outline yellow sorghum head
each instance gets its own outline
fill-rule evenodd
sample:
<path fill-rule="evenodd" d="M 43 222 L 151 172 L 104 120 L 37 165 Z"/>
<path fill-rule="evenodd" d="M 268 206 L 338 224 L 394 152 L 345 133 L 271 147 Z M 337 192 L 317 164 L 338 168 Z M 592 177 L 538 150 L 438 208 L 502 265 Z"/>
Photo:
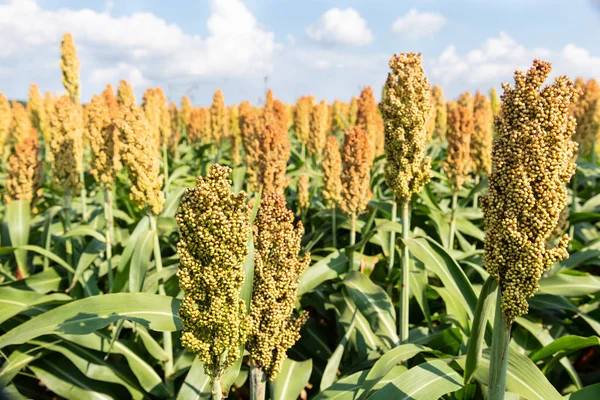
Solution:
<path fill-rule="evenodd" d="M 354 127 L 355 126 L 357 122 L 358 104 L 358 98 L 357 96 L 353 96 L 349 105 L 348 109 L 347 122 L 350 128 Z"/>
<path fill-rule="evenodd" d="M 117 90 L 117 100 L 119 105 L 123 105 L 127 107 L 130 107 L 136 104 L 136 100 L 134 91 L 132 85 L 125 80 L 121 80 Z"/>
<path fill-rule="evenodd" d="M 263 193 L 275 193 L 282 194 L 290 181 L 286 178 L 287 163 L 290 157 L 291 147 L 288 137 L 287 130 L 284 130 L 280 123 L 275 120 L 270 122 L 259 119 L 259 125 L 262 129 L 258 133 L 259 150 L 258 163 L 258 184 L 263 187 Z"/>
<path fill-rule="evenodd" d="M 259 125 L 259 120 L 254 110 L 249 101 L 245 101 L 240 104 L 239 111 L 239 123 L 242 142 L 245 152 L 245 163 L 247 167 L 247 185 L 249 190 L 256 191 L 259 189 L 259 161 L 261 153 L 261 148 L 259 138 L 261 128 Z"/>
<path fill-rule="evenodd" d="M 159 131 L 159 145 L 165 144 L 166 145 L 168 144 L 171 136 L 171 116 L 167 99 L 161 87 L 157 87 L 154 93 L 156 98 L 158 111 L 159 111 L 159 119 L 158 123 Z"/>
<path fill-rule="evenodd" d="M 596 149 L 592 148 L 600 142 L 600 87 L 596 79 L 591 79 L 586 83 L 582 78 L 578 78 L 575 83 L 576 88 L 580 90 L 581 94 L 578 101 L 571 108 L 572 114 L 575 118 L 577 123 L 576 132 L 573 139 L 578 143 L 578 155 L 584 158 L 589 158 Z"/>
<path fill-rule="evenodd" d="M 362 128 L 367 133 L 370 146 L 370 152 L 369 156 L 371 161 L 377 156 L 383 153 L 383 147 L 379 147 L 383 145 L 383 139 L 377 135 L 382 135 L 384 134 L 377 129 L 377 114 L 378 116 L 377 104 L 371 87 L 367 86 L 362 91 L 357 103 L 357 114 L 356 125 Z"/>
<path fill-rule="evenodd" d="M 488 175 L 491 171 L 491 154 L 493 138 L 493 116 L 491 107 L 487 96 L 477 91 L 474 98 L 474 104 L 473 115 L 474 127 L 470 145 L 470 151 L 474 172 L 479 175 L 483 174 Z"/>
<path fill-rule="evenodd" d="M 71 33 L 66 33 L 63 37 L 61 44 L 61 58 L 60 65 L 62 72 L 62 82 L 72 101 L 77 104 L 79 103 L 80 86 L 79 75 L 80 62 L 77 57 L 76 50 Z"/>
<path fill-rule="evenodd" d="M 50 144 L 52 156 L 54 181 L 62 191 L 68 194 L 73 194 L 77 193 L 81 185 L 79 175 L 83 168 L 83 121 L 80 108 L 73 102 L 69 96 L 63 95 L 54 102 L 54 109 L 50 116 L 50 130 L 51 142 Z"/>
<path fill-rule="evenodd" d="M 119 103 L 114 91 L 111 85 L 108 83 L 102 93 L 103 100 L 108 108 L 111 119 L 117 118 L 118 112 Z"/>
<path fill-rule="evenodd" d="M 160 131 L 161 117 L 161 113 L 158 96 L 153 88 L 149 88 L 144 91 L 142 102 L 142 107 L 144 111 L 147 123 L 151 133 L 152 138 L 156 142 L 156 146 L 157 152 L 160 147 L 160 140 L 161 136 Z"/>
<path fill-rule="evenodd" d="M 118 132 L 111 119 L 109 108 L 105 101 L 103 96 L 95 95 L 85 108 L 86 118 L 86 134 L 89 142 L 92 155 L 92 159 L 90 163 L 90 171 L 97 182 L 103 185 L 110 190 L 115 179 L 116 166 L 120 164 L 118 155 L 117 140 Z"/>
<path fill-rule="evenodd" d="M 121 159 L 126 167 L 132 184 L 130 190 L 130 198 L 142 209 L 147 209 L 155 215 L 161 214 L 165 199 L 162 190 L 163 177 L 160 173 L 160 162 L 158 149 L 142 110 L 139 106 L 132 104 L 130 106 L 120 105 L 118 117 L 114 122 L 119 132 Z"/>
<path fill-rule="evenodd" d="M 498 115 L 499 115 L 500 109 L 500 104 L 497 92 L 495 88 L 491 88 L 489 95 L 490 95 L 490 104 L 494 118 Z"/>
<path fill-rule="evenodd" d="M 181 108 L 179 114 L 179 122 L 181 127 L 187 131 L 189 127 L 192 108 L 191 102 L 187 96 L 183 96 L 181 102 Z"/>
<path fill-rule="evenodd" d="M 327 139 L 324 150 L 322 163 L 323 169 L 323 180 L 322 197 L 328 209 L 335 209 L 340 202 L 341 198 L 341 183 L 342 163 L 340 151 L 340 146 L 338 140 L 334 135 L 330 135 Z"/>
<path fill-rule="evenodd" d="M 2 156 L 4 152 L 10 135 L 10 131 L 12 123 L 12 112 L 10 104 L 6 97 L 0 92 L 0 156 Z"/>
<path fill-rule="evenodd" d="M 40 182 L 42 163 L 39 162 L 38 157 L 39 150 L 38 135 L 36 129 L 31 129 L 28 136 L 19 141 L 14 143 L 14 151 L 11 155 L 6 166 L 7 173 L 6 184 L 6 202 L 7 204 L 14 200 L 33 200 Z"/>
<path fill-rule="evenodd" d="M 178 313 L 184 325 L 180 340 L 186 348 L 198 356 L 204 364 L 205 371 L 213 380 L 219 378 L 224 370 L 235 362 L 240 355 L 239 348 L 246 340 L 250 327 L 250 319 L 246 315 L 246 305 L 240 297 L 241 288 L 245 277 L 244 264 L 248 255 L 248 239 L 251 232 L 249 219 L 251 211 L 246 202 L 246 192 L 231 193 L 230 168 L 214 164 L 205 178 L 199 177 L 194 188 L 186 189 L 176 216 L 180 237 L 177 248 L 180 259 L 178 272 L 179 286 L 185 293 Z"/>
<path fill-rule="evenodd" d="M 280 100 L 277 99 L 273 101 L 273 106 L 272 108 L 275 119 L 278 121 L 284 131 L 287 132 L 289 128 L 288 117 L 286 107 Z"/>
<path fill-rule="evenodd" d="M 287 125 L 286 128 L 289 132 L 289 130 L 292 126 L 294 122 L 294 112 L 295 114 L 294 107 L 296 106 L 292 106 L 288 103 L 285 103 L 285 112 Z"/>
<path fill-rule="evenodd" d="M 448 129 L 447 133 L 448 149 L 447 159 L 444 163 L 444 169 L 448 177 L 453 190 L 456 191 L 462 188 L 465 180 L 468 176 L 472 164 L 471 157 L 471 133 L 473 130 L 473 123 L 472 112 L 464 105 L 454 101 L 447 102 L 448 122 Z"/>
<path fill-rule="evenodd" d="M 241 163 L 241 154 L 242 140 L 240 128 L 239 115 L 239 109 L 237 105 L 233 105 L 229 110 L 229 129 L 231 145 L 232 161 L 235 166 L 240 165 Z"/>
<path fill-rule="evenodd" d="M 15 101 L 12 101 L 12 121 L 10 131 L 10 135 L 12 143 L 22 143 L 25 139 L 25 138 L 29 137 L 33 128 L 31 121 L 28 114 L 26 110 L 22 104 Z"/>
<path fill-rule="evenodd" d="M 181 130 L 179 124 L 179 110 L 174 102 L 170 102 L 169 106 L 170 128 L 170 135 L 167 142 L 170 150 L 175 153 L 179 152 L 178 151 L 178 147 L 181 139 Z"/>
<path fill-rule="evenodd" d="M 270 109 L 268 108 L 273 108 L 274 98 L 273 92 L 272 89 L 268 89 L 265 100 L 265 108 Z"/>
<path fill-rule="evenodd" d="M 188 135 L 188 140 L 190 143 L 199 142 L 207 143 L 210 141 L 211 127 L 211 122 L 210 109 L 206 108 L 193 108 L 190 114 L 189 120 Z"/>
<path fill-rule="evenodd" d="M 528 312 L 528 298 L 532 297 L 538 289 L 541 276 L 553 263 L 567 258 L 568 235 L 563 236 L 556 247 L 550 249 L 548 241 L 557 224 L 567 200 L 566 185 L 575 171 L 574 154 L 577 145 L 571 139 L 575 131 L 575 120 L 569 116 L 569 104 L 577 99 L 577 92 L 572 82 L 565 76 L 557 77 L 553 84 L 541 88 L 551 69 L 550 63 L 534 59 L 533 66 L 526 72 L 516 71 L 514 77 L 515 85 L 503 84 L 502 114 L 495 122 L 497 136 L 493 146 L 493 170 L 489 180 L 489 194 L 482 199 L 485 225 L 485 249 L 483 259 L 485 268 L 498 282 L 502 291 L 502 308 L 506 319 L 511 322 L 517 317 Z"/>
<path fill-rule="evenodd" d="M 426 123 L 427 141 L 428 143 L 432 141 L 435 129 L 436 106 L 437 106 L 435 97 L 434 96 L 432 91 L 430 94 L 431 111 Z"/>
<path fill-rule="evenodd" d="M 335 133 L 336 131 L 345 129 L 345 126 L 343 120 L 345 116 L 344 109 L 345 104 L 341 101 L 336 99 L 332 106 L 332 111 L 331 122 L 332 120 L 331 132 Z"/>
<path fill-rule="evenodd" d="M 228 117 L 223 95 L 221 90 L 218 88 L 214 95 L 212 104 L 210 110 L 211 137 L 211 141 L 216 145 L 217 145 L 228 136 L 227 129 L 227 121 Z"/>
<path fill-rule="evenodd" d="M 342 182 L 340 208 L 345 214 L 354 218 L 366 209 L 372 194 L 370 190 L 370 177 L 371 161 L 369 157 L 369 143 L 367 134 L 361 127 L 357 126 L 345 133 L 342 155 L 342 163 L 341 184 Z"/>
<path fill-rule="evenodd" d="M 325 100 L 313 107 L 310 122 L 310 134 L 308 140 L 307 146 L 310 154 L 318 158 L 320 158 L 326 139 L 328 127 L 328 118 L 329 112 L 326 101 Z"/>
<path fill-rule="evenodd" d="M 286 353 L 300 337 L 300 329 L 309 316 L 304 312 L 295 318 L 293 314 L 299 284 L 298 280 L 310 263 L 310 254 L 299 257 L 304 230 L 301 220 L 294 227 L 294 215 L 286 206 L 285 196 L 272 194 L 262 197 L 256 219 L 253 226 L 255 254 L 254 281 L 250 311 L 251 329 L 247 344 L 247 348 L 254 362 L 265 371 L 270 380 L 274 380 L 287 356 Z"/>
<path fill-rule="evenodd" d="M 432 91 L 433 96 L 435 100 L 435 109 L 434 113 L 435 117 L 435 126 L 433 134 L 434 139 L 442 141 L 446 138 L 447 124 L 447 111 L 446 104 L 442 88 L 438 85 L 434 85 Z"/>
<path fill-rule="evenodd" d="M 385 125 L 385 151 L 386 155 L 385 178 L 388 185 L 393 191 L 396 201 L 410 200 L 413 194 L 419 193 L 430 178 L 430 159 L 426 155 L 427 142 L 426 123 L 431 111 L 431 103 L 430 86 L 423 70 L 421 55 L 416 53 L 402 53 L 391 58 L 389 63 L 390 69 L 385 86 L 385 95 L 380 106 Z"/>
<path fill-rule="evenodd" d="M 312 109 L 310 105 L 310 101 L 307 96 L 303 96 L 298 99 L 296 104 L 295 111 L 294 120 L 296 137 L 298 138 L 298 142 L 302 144 L 307 144 L 310 133 L 310 120 Z"/>
<path fill-rule="evenodd" d="M 44 137 L 48 136 L 49 122 L 49 118 L 46 112 L 44 105 L 44 101 L 37 85 L 31 83 L 29 91 L 29 99 L 27 103 L 27 110 L 31 121 L 33 125 L 37 130 L 41 132 Z"/>
<path fill-rule="evenodd" d="M 305 172 L 299 176 L 297 184 L 297 195 L 298 209 L 302 211 L 307 210 L 310 204 L 310 183 L 308 174 Z"/>

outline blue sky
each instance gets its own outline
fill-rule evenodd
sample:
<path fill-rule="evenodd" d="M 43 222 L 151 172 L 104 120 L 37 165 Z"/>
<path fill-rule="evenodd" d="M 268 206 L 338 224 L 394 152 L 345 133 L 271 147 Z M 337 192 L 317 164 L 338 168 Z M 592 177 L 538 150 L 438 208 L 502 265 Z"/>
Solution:
<path fill-rule="evenodd" d="M 208 0 L 204 1 L 164 0 L 65 1 L 51 0 L 0 0 L 0 37 L 4 38 L 0 52 L 0 91 L 12 98 L 25 98 L 30 82 L 36 82 L 43 91 L 62 92 L 58 63 L 60 38 L 66 30 L 73 34 L 81 61 L 82 100 L 87 101 L 108 83 L 116 86 L 120 78 L 130 80 L 140 97 L 146 87 L 159 86 L 176 102 L 186 93 L 196 105 L 209 105 L 214 90 L 222 87 L 228 104 L 246 99 L 259 103 L 263 97 L 265 82 L 281 100 L 292 102 L 300 95 L 310 93 L 330 101 L 336 98 L 348 99 L 370 84 L 378 94 L 387 74 L 387 61 L 393 53 L 417 50 L 423 54 L 426 72 L 431 82 L 442 84 L 449 99 L 466 90 L 488 90 L 510 80 L 514 68 L 527 68 L 533 58 L 538 57 L 553 62 L 554 73 L 572 76 L 600 77 L 600 8 L 591 0 L 487 0 L 427 0 L 423 1 L 359 0 L 340 1 L 326 0 Z"/>

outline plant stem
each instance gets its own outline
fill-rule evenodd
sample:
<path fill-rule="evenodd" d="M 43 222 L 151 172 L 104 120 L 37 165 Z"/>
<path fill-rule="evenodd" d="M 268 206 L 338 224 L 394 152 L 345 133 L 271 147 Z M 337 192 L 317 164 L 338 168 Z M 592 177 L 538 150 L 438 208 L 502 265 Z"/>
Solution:
<path fill-rule="evenodd" d="M 221 385 L 220 378 L 215 378 L 214 383 L 213 381 L 212 398 L 214 400 L 222 400 L 223 396 Z"/>
<path fill-rule="evenodd" d="M 160 274 L 163 268 L 161 252 L 156 221 L 156 215 L 151 214 L 149 217 L 151 230 L 154 231 L 154 245 L 153 250 L 156 268 L 156 273 Z M 172 375 L 173 371 L 172 337 L 170 332 L 163 332 L 163 347 L 168 356 L 168 358 L 164 365 L 165 379 L 166 380 Z M 159 280 L 158 289 L 160 295 L 165 296 L 166 294 L 164 286 L 164 282 L 161 277 Z"/>
<path fill-rule="evenodd" d="M 354 270 L 354 247 L 356 243 L 356 215 L 352 215 L 351 220 L 350 244 L 352 248 L 350 254 L 350 270 Z"/>
<path fill-rule="evenodd" d="M 250 373 L 250 400 L 264 400 L 266 395 L 266 376 L 263 370 L 252 362 Z"/>
<path fill-rule="evenodd" d="M 332 210 L 332 233 L 333 247 L 337 248 L 337 222 L 336 209 L 335 206 Z"/>
<path fill-rule="evenodd" d="M 65 220 L 64 225 L 64 233 L 66 234 L 70 231 L 71 227 L 71 218 L 70 214 L 71 210 L 71 194 L 67 193 L 64 197 L 64 216 Z M 67 263 L 73 267 L 74 267 L 73 263 L 73 247 L 72 238 L 68 238 L 65 243 L 67 255 Z"/>
<path fill-rule="evenodd" d="M 571 213 L 573 213 L 577 211 L 578 182 L 578 179 L 577 170 L 573 176 L 572 185 L 572 194 Z M 569 228 L 569 238 L 573 241 L 574 237 L 575 224 L 571 222 Z"/>
<path fill-rule="evenodd" d="M 454 191 L 452 196 L 451 211 L 451 215 L 450 228 L 448 242 L 448 250 L 452 250 L 454 246 L 455 228 L 456 221 L 455 220 L 455 212 L 457 207 L 458 195 L 457 191 Z"/>
<path fill-rule="evenodd" d="M 392 228 L 390 235 L 390 242 L 389 253 L 388 268 L 387 278 L 389 282 L 392 272 L 394 264 L 395 259 L 395 255 L 396 233 Z M 397 201 L 394 195 L 392 202 L 392 207 L 391 222 L 395 222 L 397 218 Z M 392 284 L 388 283 L 388 295 L 392 296 Z"/>
<path fill-rule="evenodd" d="M 478 193 L 474 193 L 473 202 L 473 208 L 476 209 L 478 208 Z M 477 186 L 479 184 L 480 180 L 480 176 L 476 174 L 475 179 L 475 186 Z"/>
<path fill-rule="evenodd" d="M 409 330 L 409 295 L 410 291 L 409 282 L 409 274 L 410 270 L 408 245 L 406 245 L 406 241 L 409 237 L 409 199 L 403 199 L 402 208 L 402 238 L 404 242 L 403 252 L 402 256 L 401 275 L 400 285 L 399 289 L 400 293 L 400 310 L 398 322 L 399 322 L 399 334 L 400 342 L 402 343 L 408 340 Z"/>
<path fill-rule="evenodd" d="M 509 348 L 511 332 L 511 322 L 507 321 L 502 311 L 501 303 L 502 303 L 501 287 L 499 287 L 497 297 L 495 318 L 491 349 L 489 376 L 489 400 L 503 400 L 505 395 L 506 377 L 508 365 Z"/>
<path fill-rule="evenodd" d="M 163 165 L 164 171 L 165 187 L 164 192 L 166 193 L 168 189 L 169 181 L 169 174 L 168 157 L 168 153 L 167 144 L 163 143 L 162 147 L 163 157 Z"/>
<path fill-rule="evenodd" d="M 112 292 L 113 284 L 113 277 L 112 254 L 112 246 L 114 234 L 114 227 L 112 196 L 112 192 L 105 187 L 104 188 L 104 193 L 105 203 L 104 203 L 106 223 L 107 223 L 106 231 L 105 235 L 106 239 L 106 254 L 108 269 L 108 293 Z"/>

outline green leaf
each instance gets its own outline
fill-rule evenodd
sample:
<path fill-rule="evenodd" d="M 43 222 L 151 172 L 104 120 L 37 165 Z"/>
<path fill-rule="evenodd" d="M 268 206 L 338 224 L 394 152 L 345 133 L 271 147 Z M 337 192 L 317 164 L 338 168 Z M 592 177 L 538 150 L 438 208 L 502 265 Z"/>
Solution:
<path fill-rule="evenodd" d="M 395 321 L 396 316 L 394 307 L 385 290 L 375 284 L 365 275 L 357 271 L 350 271 L 346 276 L 343 282 L 347 289 L 350 296 L 360 311 L 368 321 L 374 332 L 391 348 L 397 346 L 400 341 L 396 331 Z"/>
<path fill-rule="evenodd" d="M 337 379 L 337 374 L 342 358 L 345 348 L 354 330 L 356 322 L 355 318 L 353 318 L 351 323 L 344 335 L 342 339 L 329 359 L 326 366 L 322 376 L 320 386 L 320 390 L 322 391 L 333 384 Z"/>
<path fill-rule="evenodd" d="M 600 279 L 592 275 L 587 274 L 583 275 L 575 275 L 564 273 L 560 273 L 540 280 L 539 294 L 547 294 L 573 297 L 589 295 L 600 291 Z"/>
<path fill-rule="evenodd" d="M 288 358 L 283 363 L 281 370 L 274 381 L 270 385 L 272 398 L 280 400 L 296 400 L 306 385 L 310 377 L 312 369 L 312 360 L 310 359 L 300 362 L 292 360 Z"/>
<path fill-rule="evenodd" d="M 41 247 L 34 245 L 24 245 L 17 248 L 13 248 L 14 252 L 20 249 L 32 251 L 50 259 L 64 268 L 68 271 L 74 274 L 75 270 L 65 261 L 61 258 L 55 254 Z"/>
<path fill-rule="evenodd" d="M 465 384 L 469 383 L 478 365 L 481 356 L 485 330 L 490 312 L 494 303 L 495 294 L 498 287 L 496 280 L 490 275 L 485 282 L 481 290 L 471 329 L 471 334 L 469 338 L 464 371 L 464 380 Z"/>
<path fill-rule="evenodd" d="M 13 200 L 7 206 L 5 218 L 8 228 L 12 247 L 15 247 L 15 257 L 20 270 L 28 277 L 27 256 L 27 251 L 23 246 L 28 245 L 30 226 L 30 212 L 31 202 L 28 200 Z"/>
<path fill-rule="evenodd" d="M 18 289 L 8 286 L 0 287 L 0 323 L 4 322 L 16 315 L 30 308 L 37 308 L 40 312 L 45 312 L 45 309 L 35 307 L 45 304 L 64 303 L 72 300 L 72 298 L 65 294 L 56 293 L 47 295 L 31 291 Z"/>
<path fill-rule="evenodd" d="M 95 381 L 87 377 L 79 371 L 73 369 L 71 364 L 62 358 L 54 357 L 53 361 L 42 359 L 37 362 L 35 366 L 33 365 L 28 366 L 42 382 L 53 392 L 67 399 L 88 400 L 110 400 L 120 396 L 112 391 L 108 384 Z"/>
<path fill-rule="evenodd" d="M 508 365 L 506 383 L 506 390 L 517 394 L 529 400 L 559 400 L 563 398 L 533 362 L 527 357 L 511 349 L 509 349 Z M 479 365 L 474 375 L 475 380 L 484 385 L 488 386 L 489 370 L 490 365 L 489 358 L 490 353 L 489 349 L 485 349 L 482 354 Z M 455 359 L 459 365 L 464 368 L 465 357 Z"/>
<path fill-rule="evenodd" d="M 33 347 L 29 345 L 23 345 L 11 352 L 0 370 L 0 388 L 6 387 L 18 373 L 30 363 L 43 356 L 44 352 L 43 346 L 39 346 Z"/>
<path fill-rule="evenodd" d="M 391 399 L 400 400 L 426 400 L 437 399 L 446 394 L 454 392 L 462 388 L 463 384 L 462 377 L 442 360 L 435 360 L 420 364 L 410 369 L 377 391 L 369 398 L 373 400 Z"/>
<path fill-rule="evenodd" d="M 0 336 L 0 348 L 15 344 L 23 343 L 42 335 L 49 334 L 84 334 L 93 332 L 121 319 L 129 319 L 156 331 L 173 331 L 181 329 L 181 321 L 177 314 L 180 301 L 171 297 L 142 293 L 121 293 L 86 298 L 68 303 L 35 317 Z"/>
<path fill-rule="evenodd" d="M 424 346 L 412 344 L 403 344 L 388 351 L 373 365 L 361 386 L 361 389 L 359 393 L 362 393 L 360 398 L 366 398 L 374 387 L 399 363 L 407 360 L 424 351 L 430 351 L 432 350 Z"/>
<path fill-rule="evenodd" d="M 583 312 L 581 310 L 566 299 L 562 297 L 552 295 L 536 294 L 533 298 L 529 299 L 529 303 L 530 307 L 544 310 L 550 308 L 552 308 L 571 311 L 581 317 L 600 337 L 600 323 Z"/>
<path fill-rule="evenodd" d="M 560 356 L 563 357 L 583 348 L 594 346 L 600 346 L 600 338 L 596 336 L 588 337 L 584 337 L 573 335 L 567 335 L 554 340 L 551 344 L 547 345 L 530 356 L 530 359 L 534 362 L 540 361 L 557 353 L 560 353 Z"/>
<path fill-rule="evenodd" d="M 95 239 L 99 241 L 105 243 L 106 239 L 104 235 L 93 228 L 89 226 L 82 225 L 75 228 L 63 235 L 64 238 L 76 237 L 81 236 L 90 236 Z"/>
<path fill-rule="evenodd" d="M 600 382 L 595 384 L 591 385 L 577 391 L 569 395 L 565 396 L 564 400 L 585 400 L 596 399 L 600 398 Z"/>
<path fill-rule="evenodd" d="M 139 222 L 128 239 L 125 247 L 121 255 L 116 271 L 113 288 L 113 292 L 121 291 L 126 288 L 129 277 L 129 272 L 131 260 L 135 250 L 138 245 L 138 239 L 142 236 L 146 235 L 150 228 L 149 220 L 148 216 L 144 216 Z"/>
<path fill-rule="evenodd" d="M 100 254 L 106 250 L 106 244 L 102 241 L 100 241 L 94 238 L 89 242 L 84 251 L 81 255 L 78 262 L 70 289 L 72 289 L 83 274 L 92 264 Z"/>
<path fill-rule="evenodd" d="M 474 290 L 464 272 L 449 254 L 438 244 L 426 238 L 408 238 L 406 243 L 411 254 L 423 263 L 430 270 L 440 278 L 446 288 L 451 292 L 454 297 L 460 299 L 470 317 L 472 317 L 476 309 L 477 303 L 477 297 Z"/>
<path fill-rule="evenodd" d="M 145 361 L 145 357 L 141 356 L 125 343 L 117 339 L 111 343 L 111 337 L 104 333 L 98 331 L 87 335 L 80 335 L 61 334 L 60 337 L 78 345 L 83 347 L 104 353 L 123 355 L 129 367 L 138 380 L 141 386 L 148 392 L 166 394 L 167 392 L 161 378 L 150 364 Z"/>
<path fill-rule="evenodd" d="M 210 383 L 210 377 L 205 374 L 203 363 L 196 357 L 178 393 L 177 400 L 193 400 L 210 399 L 212 396 L 212 389 Z"/>
<path fill-rule="evenodd" d="M 298 291 L 298 297 L 311 291 L 324 282 L 336 278 L 347 270 L 348 260 L 344 252 L 338 250 L 335 251 L 308 268 L 306 270 L 300 279 Z"/>
<path fill-rule="evenodd" d="M 66 282 L 66 278 L 59 274 L 57 270 L 52 268 L 33 275 L 25 279 L 1 284 L 0 287 L 9 287 L 26 290 L 31 290 L 40 293 L 56 292 L 61 290 L 62 283 Z"/>
<path fill-rule="evenodd" d="M 154 238 L 157 233 L 153 230 L 149 230 L 144 232 L 143 232 L 137 240 L 136 246 L 130 262 L 129 275 L 129 291 L 133 293 L 141 291 L 143 287 L 143 283 L 148 270 L 148 266 L 153 252 Z"/>

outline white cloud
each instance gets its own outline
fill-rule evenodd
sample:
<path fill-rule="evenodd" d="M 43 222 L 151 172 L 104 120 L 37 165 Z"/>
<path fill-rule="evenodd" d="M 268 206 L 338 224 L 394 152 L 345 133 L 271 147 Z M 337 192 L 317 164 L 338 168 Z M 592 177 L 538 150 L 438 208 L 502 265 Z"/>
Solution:
<path fill-rule="evenodd" d="M 395 20 L 392 25 L 392 32 L 413 40 L 425 37 L 431 37 L 443 27 L 446 23 L 446 18 L 441 14 L 429 12 L 420 12 L 415 9 L 411 9 L 407 14 Z"/>
<path fill-rule="evenodd" d="M 0 63 L 13 66 L 15 71 L 34 72 L 37 77 L 46 75 L 37 69 L 47 64 L 60 83 L 58 65 L 61 37 L 66 32 L 72 32 L 82 65 L 82 87 L 84 98 L 98 92 L 107 81 L 123 77 L 144 85 L 163 84 L 172 80 L 223 78 L 234 79 L 261 76 L 272 71 L 273 65 L 272 57 L 276 47 L 273 33 L 260 26 L 254 17 L 240 0 L 211 0 L 206 37 L 184 32 L 180 27 L 148 12 L 139 12 L 119 17 L 110 15 L 111 1 L 107 1 L 107 11 L 99 12 L 88 9 L 74 10 L 70 9 L 44 10 L 33 0 L 12 0 L 0 6 L 0 35 L 4 44 L 0 47 Z M 11 78 L 5 72 L 2 77 L 3 83 Z M 18 89 L 20 93 L 26 92 L 27 86 Z"/>
<path fill-rule="evenodd" d="M 561 49 L 556 51 L 544 48 L 533 48 L 529 49 L 518 43 L 507 34 L 502 31 L 497 37 L 487 39 L 480 48 L 473 49 L 462 55 L 458 54 L 454 45 L 448 46 L 440 55 L 430 63 L 429 71 L 434 79 L 445 85 L 452 85 L 463 90 L 475 87 L 483 89 L 493 86 L 497 86 L 502 82 L 512 82 L 512 76 L 515 69 L 526 70 L 531 64 L 534 58 L 539 58 L 551 62 L 553 69 L 552 76 L 566 74 L 572 79 L 578 76 L 594 77 L 600 69 L 600 57 L 591 55 L 588 50 L 569 43 Z"/>
<path fill-rule="evenodd" d="M 330 45 L 345 45 L 362 46 L 370 43 L 373 39 L 373 35 L 367 26 L 366 22 L 358 12 L 351 8 L 343 9 L 335 8 L 331 8 L 323 14 L 317 22 L 309 26 L 306 30 L 309 37 L 315 41 Z"/>

